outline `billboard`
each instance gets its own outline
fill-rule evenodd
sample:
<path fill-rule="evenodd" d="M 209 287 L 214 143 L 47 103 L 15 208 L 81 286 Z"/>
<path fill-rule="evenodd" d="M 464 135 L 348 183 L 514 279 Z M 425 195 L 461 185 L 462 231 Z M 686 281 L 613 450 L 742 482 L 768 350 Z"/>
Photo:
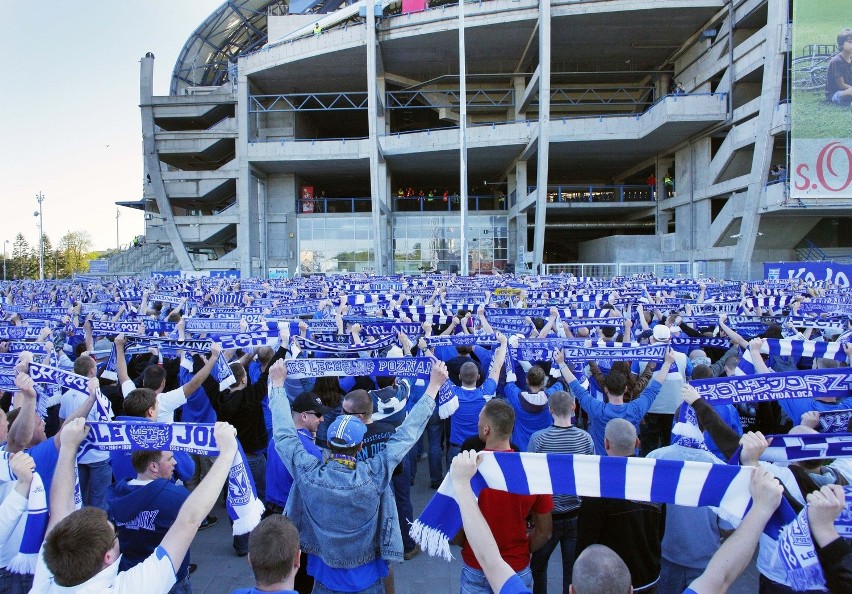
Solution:
<path fill-rule="evenodd" d="M 843 287 L 850 287 L 850 281 L 852 277 L 852 264 L 841 263 L 826 261 L 802 261 L 798 262 L 786 262 L 764 263 L 764 278 L 772 280 L 795 279 L 801 278 L 809 282 L 824 281 Z"/>
<path fill-rule="evenodd" d="M 793 26 L 790 73 L 791 99 L 791 163 L 790 196 L 807 202 L 817 200 L 824 203 L 852 202 L 852 88 L 852 34 L 847 40 L 843 30 L 852 29 L 852 3 L 848 0 L 795 0 L 793 7 Z M 842 47 L 838 45 L 838 37 L 842 37 Z"/>

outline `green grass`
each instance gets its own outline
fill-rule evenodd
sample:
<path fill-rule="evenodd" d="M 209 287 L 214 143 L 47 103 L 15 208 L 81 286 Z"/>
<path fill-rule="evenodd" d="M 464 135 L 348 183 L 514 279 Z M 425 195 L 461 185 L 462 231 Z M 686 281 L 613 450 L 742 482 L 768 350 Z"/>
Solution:
<path fill-rule="evenodd" d="M 842 28 L 852 27 L 852 0 L 795 0 L 794 7 L 792 55 L 794 59 L 802 55 L 805 47 L 810 44 L 830 45 L 836 47 L 836 36 Z M 852 138 L 852 109 L 833 105 L 824 101 L 824 90 L 805 91 L 793 89 L 791 111 L 793 135 L 799 138 Z"/>

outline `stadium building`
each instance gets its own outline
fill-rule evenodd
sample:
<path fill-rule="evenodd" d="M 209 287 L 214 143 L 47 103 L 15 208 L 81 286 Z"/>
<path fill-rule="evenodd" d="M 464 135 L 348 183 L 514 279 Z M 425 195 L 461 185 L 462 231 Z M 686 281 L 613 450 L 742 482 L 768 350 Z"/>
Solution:
<path fill-rule="evenodd" d="M 370 271 L 383 274 L 436 270 L 473 273 L 500 270 L 558 270 L 566 263 L 675 263 L 672 272 L 760 277 L 763 261 L 796 260 L 796 249 L 809 244 L 842 248 L 850 236 L 850 208 L 827 196 L 791 199 L 788 177 L 791 2 L 781 0 L 488 0 L 463 6 L 423 0 L 295 1 L 231 0 L 212 13 L 188 39 L 174 67 L 169 96 L 153 96 L 154 55 L 141 60 L 141 99 L 145 178 L 142 200 L 121 205 L 144 209 L 146 243 L 132 255 L 136 269 L 237 270 L 244 276 Z M 608 273 L 587 266 L 586 274 Z M 778 163 L 786 172 L 769 174 Z"/>

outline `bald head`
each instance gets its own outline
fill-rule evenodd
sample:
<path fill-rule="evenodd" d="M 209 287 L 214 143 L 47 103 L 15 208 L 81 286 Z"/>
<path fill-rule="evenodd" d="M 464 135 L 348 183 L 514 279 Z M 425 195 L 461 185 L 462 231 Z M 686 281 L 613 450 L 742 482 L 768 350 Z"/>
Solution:
<path fill-rule="evenodd" d="M 603 545 L 589 545 L 577 558 L 573 567 L 571 590 L 571 594 L 628 594 L 632 592 L 630 573 L 625 563 L 614 551 Z"/>
<path fill-rule="evenodd" d="M 628 456 L 633 455 L 638 444 L 637 433 L 635 428 L 632 423 L 624 419 L 616 418 L 611 420 L 606 424 L 605 435 L 605 445 L 608 455 L 613 456 Z"/>

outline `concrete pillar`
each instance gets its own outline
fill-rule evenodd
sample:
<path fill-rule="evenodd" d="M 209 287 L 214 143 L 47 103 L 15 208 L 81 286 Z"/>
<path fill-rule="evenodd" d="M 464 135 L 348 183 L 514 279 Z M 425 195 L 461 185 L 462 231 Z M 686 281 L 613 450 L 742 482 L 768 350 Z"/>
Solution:
<path fill-rule="evenodd" d="M 246 157 L 248 140 L 248 98 L 249 86 L 247 77 L 239 73 L 238 86 L 238 96 L 236 112 L 237 116 L 237 126 L 240 131 L 236 144 L 236 160 L 238 171 L 236 183 L 236 199 L 239 209 L 239 223 L 237 227 L 237 240 L 239 255 L 240 272 L 242 277 L 249 277 L 254 273 L 252 267 L 252 256 L 257 254 L 253 230 L 257 228 L 257 219 L 252 220 L 252 210 L 257 211 L 251 200 L 253 178 L 249 162 Z"/>
<path fill-rule="evenodd" d="M 382 220 L 383 189 L 386 185 L 385 181 L 381 178 L 379 168 L 378 121 L 377 93 L 379 92 L 377 80 L 377 41 L 375 15 L 374 10 L 376 0 L 367 0 L 366 7 L 367 91 L 368 99 L 368 119 L 370 150 L 370 183 L 372 199 L 372 220 L 376 273 L 381 275 L 389 272 L 382 239 L 384 234 Z"/>
<path fill-rule="evenodd" d="M 539 272 L 543 261 L 547 200 L 547 191 L 549 164 L 550 95 L 551 91 L 550 72 L 551 53 L 550 49 L 551 27 L 550 0 L 541 0 L 539 14 L 539 67 L 540 71 L 539 84 L 539 122 L 537 184 L 535 222 L 533 268 L 534 272 Z"/>
<path fill-rule="evenodd" d="M 761 131 L 755 139 L 754 151 L 746 200 L 740 227 L 740 235 L 735 246 L 731 273 L 734 279 L 747 280 L 751 277 L 751 262 L 761 219 L 760 215 L 773 149 L 774 139 L 770 131 L 775 109 L 782 89 L 786 47 L 783 43 L 782 29 L 788 21 L 789 4 L 779 2 L 776 10 L 769 10 L 767 18 L 762 87 L 759 112 L 755 129 Z"/>
<path fill-rule="evenodd" d="M 163 221 L 163 226 L 181 269 L 193 271 L 194 267 L 174 221 L 171 206 L 168 199 L 161 173 L 159 160 L 156 150 L 155 131 L 153 109 L 153 72 L 154 58 L 152 53 L 140 59 L 140 103 L 142 123 L 144 164 L 145 173 L 151 177 L 151 184 L 159 212 Z"/>

